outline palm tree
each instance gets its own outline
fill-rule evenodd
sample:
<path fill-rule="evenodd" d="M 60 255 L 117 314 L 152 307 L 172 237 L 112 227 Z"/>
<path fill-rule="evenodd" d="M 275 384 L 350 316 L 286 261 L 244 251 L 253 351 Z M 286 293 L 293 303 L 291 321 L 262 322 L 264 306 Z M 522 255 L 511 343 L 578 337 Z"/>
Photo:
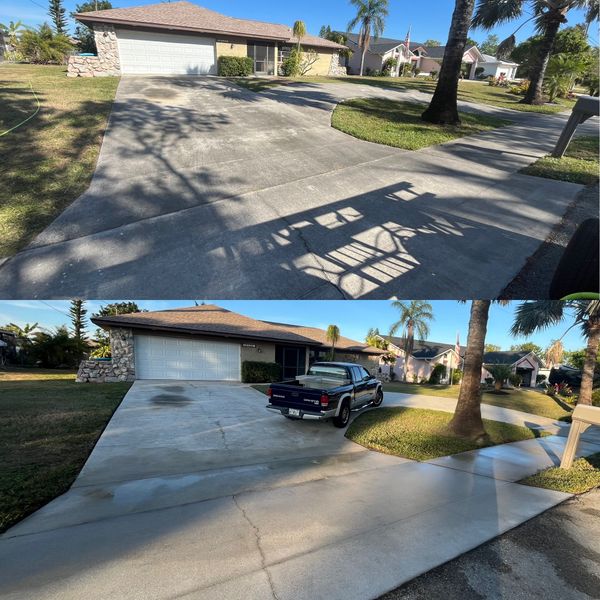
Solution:
<path fill-rule="evenodd" d="M 306 35 L 306 27 L 304 22 L 300 20 L 296 20 L 293 26 L 293 34 L 297 39 L 297 49 L 300 53 L 300 47 L 302 38 Z"/>
<path fill-rule="evenodd" d="M 422 115 L 422 119 L 429 122 L 440 124 L 449 124 L 456 125 L 460 124 L 457 103 L 458 84 L 471 20 L 474 8 L 475 0 L 456 0 L 447 43 L 435 91 L 429 106 Z"/>
<path fill-rule="evenodd" d="M 553 300 L 537 300 L 523 303 L 517 307 L 514 322 L 510 332 L 514 335 L 529 335 L 534 332 L 562 322 L 569 316 L 573 321 L 565 332 L 576 326 L 580 327 L 587 341 L 578 402 L 582 404 L 591 405 L 594 374 L 600 341 L 600 300 L 571 300 L 567 301 Z"/>
<path fill-rule="evenodd" d="M 545 355 L 545 362 L 547 368 L 554 368 L 554 366 L 561 363 L 563 358 L 564 352 L 564 348 L 561 340 L 553 340 L 550 345 L 547 349 Z"/>
<path fill-rule="evenodd" d="M 15 22 L 10 21 L 8 25 L 0 24 L 0 30 L 6 37 L 8 43 L 12 48 L 16 47 L 18 40 L 19 34 L 23 31 L 30 28 L 23 25 L 22 21 L 19 20 Z"/>
<path fill-rule="evenodd" d="M 38 328 L 38 322 L 31 324 L 27 323 L 22 327 L 14 323 L 10 323 L 4 328 L 14 333 L 16 337 L 25 342 L 31 342 L 32 333 Z"/>
<path fill-rule="evenodd" d="M 403 332 L 404 370 L 404 381 L 407 381 L 408 369 L 408 363 L 414 347 L 415 331 L 419 340 L 423 340 L 429 335 L 429 329 L 428 322 L 434 319 L 432 305 L 425 301 L 414 300 L 407 304 L 402 301 L 393 301 L 392 306 L 400 311 L 400 318 L 390 328 L 390 337 L 395 335 L 401 328 Z"/>
<path fill-rule="evenodd" d="M 332 360 L 335 360 L 335 346 L 339 339 L 340 335 L 340 331 L 338 326 L 333 324 L 329 325 L 326 331 L 326 336 L 327 340 L 331 343 L 331 354 Z"/>
<path fill-rule="evenodd" d="M 561 25 L 567 22 L 566 16 L 571 9 L 582 8 L 586 10 L 586 20 L 587 24 L 598 18 L 598 0 L 478 0 L 477 8 L 471 24 L 475 27 L 479 27 L 489 30 L 500 24 L 520 18 L 528 7 L 533 14 L 526 22 L 533 19 L 535 23 L 537 32 L 543 36 L 539 49 L 539 53 L 533 65 L 528 91 L 521 102 L 528 104 L 544 104 L 543 86 L 544 76 L 554 45 L 557 34 Z M 497 54 L 501 58 L 510 54 L 514 48 L 516 43 L 515 33 L 518 29 L 499 45 Z"/>
<path fill-rule="evenodd" d="M 484 348 L 490 304 L 491 300 L 473 300 L 471 306 L 467 346 L 464 361 L 463 376 L 460 388 L 458 402 L 452 419 L 449 424 L 449 429 L 457 435 L 474 441 L 482 445 L 486 443 L 488 437 L 483 426 L 481 415 L 481 373 L 483 361 Z"/>
<path fill-rule="evenodd" d="M 510 365 L 502 364 L 495 364 L 493 365 L 487 365 L 486 369 L 494 379 L 494 385 L 495 391 L 500 391 L 504 383 L 513 373 Z"/>
<path fill-rule="evenodd" d="M 361 57 L 360 76 L 363 75 L 365 56 L 369 46 L 371 37 L 377 39 L 383 32 L 385 25 L 385 20 L 388 15 L 388 0 L 350 0 L 351 4 L 356 7 L 357 11 L 356 15 L 349 23 L 347 27 L 348 32 L 360 25 L 358 41 L 358 45 L 361 50 Z"/>

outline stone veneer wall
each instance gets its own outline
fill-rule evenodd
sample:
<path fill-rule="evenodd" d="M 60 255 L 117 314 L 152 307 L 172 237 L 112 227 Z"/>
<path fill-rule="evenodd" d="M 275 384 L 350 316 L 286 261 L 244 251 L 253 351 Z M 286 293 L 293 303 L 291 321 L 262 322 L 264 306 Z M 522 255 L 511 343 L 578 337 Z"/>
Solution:
<path fill-rule="evenodd" d="M 97 383 L 103 383 L 123 381 L 135 381 L 135 373 L 134 338 L 131 329 L 119 328 L 111 329 L 110 335 L 110 339 L 112 359 L 110 361 L 92 360 L 84 360 L 80 364 L 76 381 L 82 383 L 92 382 Z"/>
<path fill-rule="evenodd" d="M 83 77 L 116 76 L 120 76 L 120 63 L 117 38 L 114 26 L 98 23 L 93 26 L 97 51 L 97 56 L 79 56 L 75 55 L 68 58 L 67 77 Z"/>
<path fill-rule="evenodd" d="M 330 76 L 347 76 L 347 68 L 340 65 L 340 56 L 338 52 L 334 52 L 331 59 L 331 63 L 329 73 Z"/>

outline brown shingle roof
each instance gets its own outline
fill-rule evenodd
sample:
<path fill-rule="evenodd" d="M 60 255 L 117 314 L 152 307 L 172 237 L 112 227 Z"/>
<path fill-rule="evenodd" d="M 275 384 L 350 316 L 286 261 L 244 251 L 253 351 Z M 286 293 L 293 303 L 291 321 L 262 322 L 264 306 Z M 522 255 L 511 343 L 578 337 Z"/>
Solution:
<path fill-rule="evenodd" d="M 304 345 L 330 346 L 322 329 L 261 321 L 230 311 L 215 305 L 202 305 L 199 306 L 105 317 L 92 318 L 92 322 L 102 327 L 127 327 L 185 333 L 258 339 Z M 378 354 L 383 352 L 379 350 L 348 338 L 341 337 L 336 346 L 340 350 Z"/>
<path fill-rule="evenodd" d="M 173 30 L 194 31 L 219 35 L 227 34 L 237 36 L 281 41 L 291 43 L 297 43 L 291 29 L 285 25 L 229 17 L 186 1 L 155 4 L 136 7 L 109 9 L 76 14 L 74 18 L 85 23 L 99 22 L 126 25 L 134 27 L 146 26 Z M 302 40 L 303 45 L 341 49 L 345 47 L 326 39 L 307 34 Z"/>

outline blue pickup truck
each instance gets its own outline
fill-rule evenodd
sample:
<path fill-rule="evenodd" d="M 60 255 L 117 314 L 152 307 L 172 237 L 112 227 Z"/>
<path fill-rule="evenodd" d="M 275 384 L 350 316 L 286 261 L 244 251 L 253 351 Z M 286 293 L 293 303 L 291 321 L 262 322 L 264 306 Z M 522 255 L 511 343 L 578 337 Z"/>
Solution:
<path fill-rule="evenodd" d="M 284 416 L 291 419 L 331 419 L 335 426 L 341 428 L 346 427 L 349 421 L 351 411 L 371 405 L 377 407 L 383 402 L 383 394 L 381 382 L 369 374 L 362 366 L 352 363 L 330 362 L 317 362 L 310 367 L 307 374 L 292 380 L 271 384 L 267 392 L 269 403 L 266 408 L 270 410 L 278 411 Z"/>

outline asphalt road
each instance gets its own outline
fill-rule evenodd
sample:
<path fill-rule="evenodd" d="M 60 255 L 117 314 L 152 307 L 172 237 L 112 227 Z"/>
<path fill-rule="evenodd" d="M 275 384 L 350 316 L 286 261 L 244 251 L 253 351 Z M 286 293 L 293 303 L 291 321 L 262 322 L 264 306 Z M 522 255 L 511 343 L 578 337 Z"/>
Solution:
<path fill-rule="evenodd" d="M 596 489 L 551 509 L 492 541 L 415 579 L 394 591 L 381 596 L 380 600 L 427 600 L 435 598 L 470 600 L 529 600 L 542 597 L 555 600 L 583 600 L 600 598 L 600 489 Z"/>

